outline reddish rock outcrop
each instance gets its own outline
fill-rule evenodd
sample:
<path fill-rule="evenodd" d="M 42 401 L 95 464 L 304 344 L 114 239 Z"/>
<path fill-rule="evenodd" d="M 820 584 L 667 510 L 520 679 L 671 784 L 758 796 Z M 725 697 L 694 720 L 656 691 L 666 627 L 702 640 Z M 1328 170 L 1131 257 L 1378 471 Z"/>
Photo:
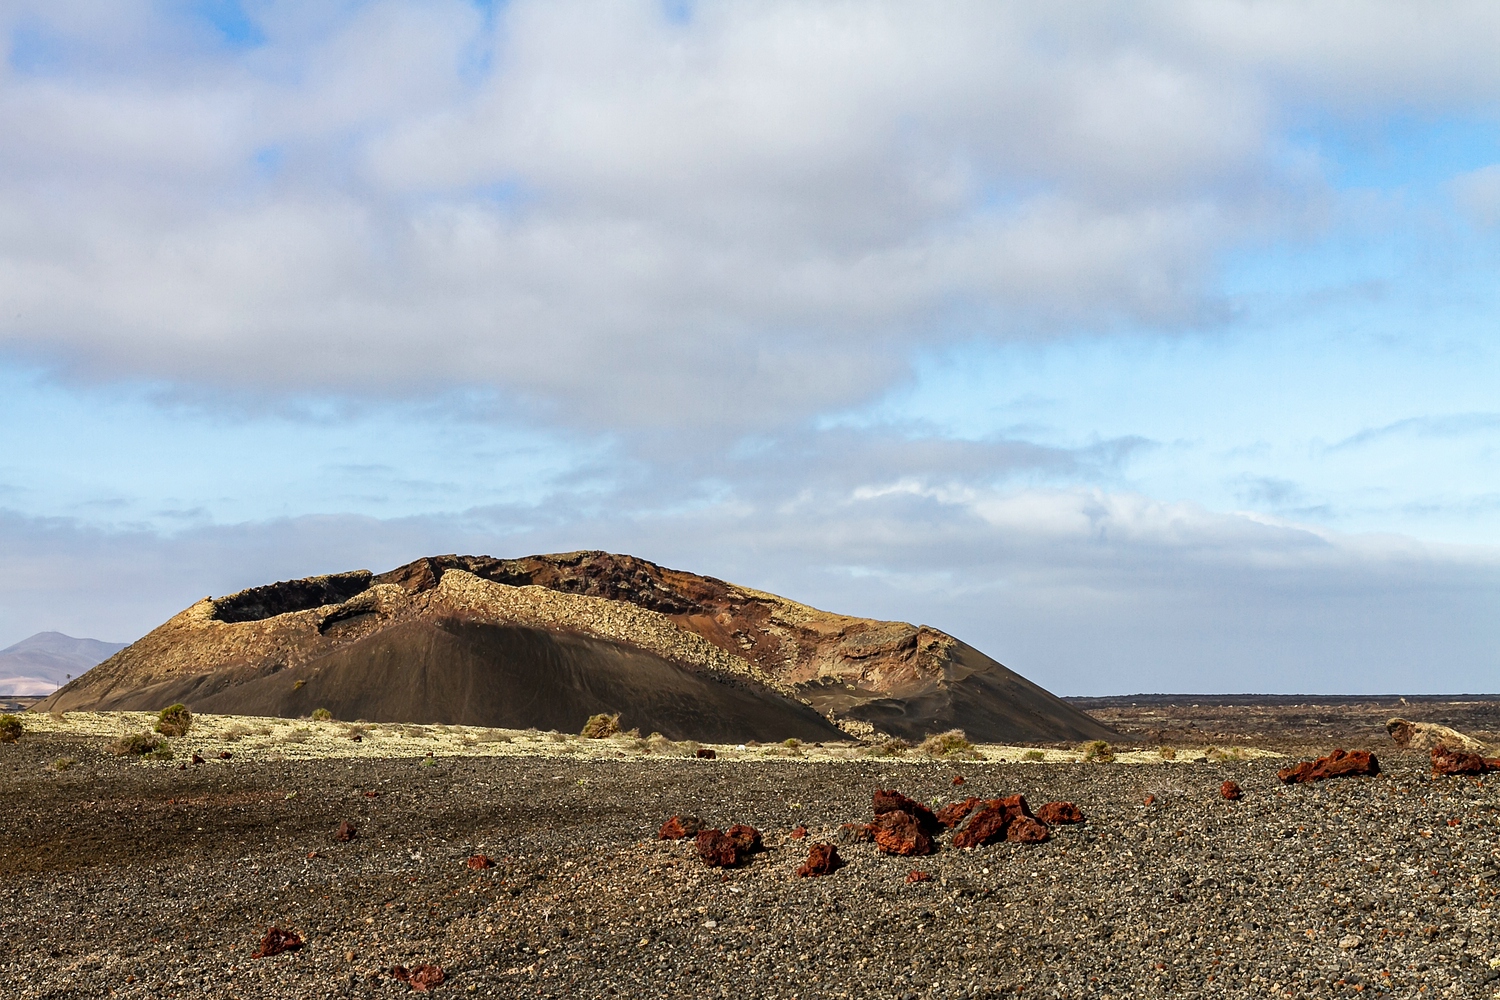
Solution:
<path fill-rule="evenodd" d="M 1240 786 L 1235 782 L 1231 780 L 1227 780 L 1220 786 L 1220 794 L 1225 800 L 1234 801 L 1240 800 L 1243 796 L 1243 792 Z"/>
<path fill-rule="evenodd" d="M 341 822 L 337 830 L 334 835 L 335 839 L 340 842 L 349 842 L 357 838 L 358 834 L 356 826 L 352 823 L 346 820 Z"/>
<path fill-rule="evenodd" d="M 954 834 L 951 843 L 953 847 L 961 849 L 975 847 L 1005 839 L 1008 828 L 1013 821 L 1021 818 L 1034 819 L 1023 795 L 1017 795 L 1003 798 L 987 800 L 982 808 L 973 814 L 965 827 Z"/>
<path fill-rule="evenodd" d="M 1278 771 L 1278 778 L 1285 783 L 1303 783 L 1349 776 L 1372 776 L 1380 773 L 1379 765 L 1374 755 L 1366 751 L 1349 751 L 1339 748 L 1328 755 L 1312 761 L 1306 761 Z"/>
<path fill-rule="evenodd" d="M 885 790 L 877 789 L 873 795 L 873 811 L 877 817 L 888 812 L 898 811 L 903 812 L 914 818 L 924 832 L 930 836 L 939 832 L 941 826 L 932 810 L 921 802 L 909 798 L 893 789 Z"/>
<path fill-rule="evenodd" d="M 1074 803 L 1063 801 L 1047 802 L 1036 810 L 1035 817 L 1042 822 L 1050 826 L 1081 823 L 1085 821 L 1084 815 Z"/>
<path fill-rule="evenodd" d="M 658 834 L 658 839 L 665 840 L 679 840 L 695 836 L 702 828 L 701 820 L 696 817 L 674 815 L 665 822 L 661 827 Z"/>
<path fill-rule="evenodd" d="M 695 845 L 701 859 L 708 865 L 718 867 L 733 867 L 741 862 L 741 853 L 738 844 L 719 829 L 700 830 L 695 837 Z"/>
<path fill-rule="evenodd" d="M 475 870 L 484 870 L 494 867 L 494 862 L 490 857 L 484 854 L 477 854 L 468 858 L 466 863 L 468 868 Z"/>
<path fill-rule="evenodd" d="M 251 958 L 258 959 L 271 957 L 282 953 L 300 948 L 303 942 L 299 935 L 292 932 L 283 930 L 273 925 L 267 931 L 260 943 L 260 948 L 251 954 Z"/>
<path fill-rule="evenodd" d="M 724 834 L 735 843 L 743 856 L 762 850 L 762 835 L 757 829 L 745 824 L 734 824 Z"/>
<path fill-rule="evenodd" d="M 823 843 L 813 843 L 810 848 L 808 859 L 795 873 L 800 877 L 817 877 L 831 874 L 843 864 L 834 845 Z"/>
<path fill-rule="evenodd" d="M 874 824 L 874 841 L 877 848 L 884 853 L 905 856 L 927 855 L 935 852 L 937 848 L 932 836 L 923 828 L 921 822 L 911 814 L 901 810 L 890 810 L 879 814 Z"/>
<path fill-rule="evenodd" d="M 1479 754 L 1458 750 L 1450 750 L 1446 745 L 1440 744 L 1430 750 L 1433 775 L 1438 776 L 1479 775 L 1491 770 L 1490 764 Z"/>
<path fill-rule="evenodd" d="M 1025 816 L 1014 817 L 1006 827 L 1005 838 L 1007 842 L 1024 843 L 1038 843 L 1046 841 L 1050 836 L 1050 829 L 1046 824 L 1034 818 Z"/>
<path fill-rule="evenodd" d="M 937 821 L 944 827 L 950 829 L 960 824 L 963 820 L 982 800 L 976 797 L 970 797 L 964 800 L 953 802 L 939 810 L 936 815 Z"/>
<path fill-rule="evenodd" d="M 423 964 L 410 969 L 400 965 L 393 966 L 390 970 L 391 977 L 405 983 L 415 992 L 425 992 L 445 982 L 445 974 L 439 966 L 430 964 Z"/>

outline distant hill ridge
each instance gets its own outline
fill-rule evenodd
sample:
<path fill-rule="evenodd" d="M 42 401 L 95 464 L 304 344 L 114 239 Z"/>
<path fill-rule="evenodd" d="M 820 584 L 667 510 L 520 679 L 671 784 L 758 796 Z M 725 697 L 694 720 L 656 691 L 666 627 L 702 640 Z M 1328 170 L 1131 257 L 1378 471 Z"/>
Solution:
<path fill-rule="evenodd" d="M 622 555 L 589 551 L 510 559 L 451 555 L 427 557 L 379 575 L 363 570 L 271 584 L 217 599 L 205 598 L 53 695 L 39 709 L 152 709 L 179 700 L 200 711 L 299 716 L 325 706 L 339 718 L 549 728 L 574 731 L 595 711 L 620 711 L 623 725 L 682 739 L 830 739 L 874 729 L 910 739 L 955 726 L 984 741 L 1110 738 L 1114 732 L 971 647 L 933 628 L 832 614 L 781 597 Z"/>
<path fill-rule="evenodd" d="M 47 695 L 66 683 L 69 678 L 80 675 L 125 647 L 124 643 L 110 643 L 88 638 L 75 638 L 53 630 L 38 633 L 0 651 L 0 695 L 15 696 Z"/>

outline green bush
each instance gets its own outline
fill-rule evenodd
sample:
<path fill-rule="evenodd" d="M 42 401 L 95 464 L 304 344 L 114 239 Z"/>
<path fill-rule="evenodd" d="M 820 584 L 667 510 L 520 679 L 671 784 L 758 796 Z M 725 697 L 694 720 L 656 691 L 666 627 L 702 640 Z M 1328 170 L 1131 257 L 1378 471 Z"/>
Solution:
<path fill-rule="evenodd" d="M 178 703 L 161 710 L 155 727 L 155 731 L 169 737 L 181 737 L 186 735 L 191 727 L 192 721 L 192 714 L 185 705 Z"/>
<path fill-rule="evenodd" d="M 608 714 L 600 713 L 591 716 L 584 725 L 581 731 L 581 737 L 595 739 L 607 738 L 620 733 L 620 713 Z"/>
<path fill-rule="evenodd" d="M 311 720 L 320 722 L 332 720 L 333 716 L 330 710 L 326 708 L 317 708 L 311 714 Z"/>
<path fill-rule="evenodd" d="M 1032 749 L 1027 751 L 1022 755 L 1022 759 L 1028 761 L 1041 761 L 1045 760 L 1045 752 L 1039 749 Z"/>
<path fill-rule="evenodd" d="M 110 745 L 110 750 L 118 755 L 131 755 L 140 756 L 156 753 L 164 747 L 165 743 L 161 738 L 150 732 L 143 732 L 121 736 Z"/>
<path fill-rule="evenodd" d="M 1083 760 L 1093 762 L 1109 762 L 1114 760 L 1114 754 L 1112 748 L 1106 741 L 1096 740 L 1083 744 L 1080 748 Z"/>
<path fill-rule="evenodd" d="M 0 743 L 15 743 L 24 732 L 24 727 L 20 719 L 14 714 L 0 715 Z"/>
<path fill-rule="evenodd" d="M 917 748 L 919 752 L 932 757 L 976 757 L 977 752 L 962 730 L 955 729 L 942 733 L 931 735 Z"/>

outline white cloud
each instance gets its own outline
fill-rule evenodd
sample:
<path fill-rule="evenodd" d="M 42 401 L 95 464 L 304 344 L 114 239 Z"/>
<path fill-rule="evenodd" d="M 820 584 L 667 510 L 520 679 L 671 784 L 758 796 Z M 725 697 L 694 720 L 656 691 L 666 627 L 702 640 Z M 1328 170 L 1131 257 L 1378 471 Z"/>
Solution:
<path fill-rule="evenodd" d="M 1494 164 L 1460 175 L 1452 182 L 1451 187 L 1457 203 L 1477 225 L 1489 227 L 1500 225 L 1500 164 Z"/>

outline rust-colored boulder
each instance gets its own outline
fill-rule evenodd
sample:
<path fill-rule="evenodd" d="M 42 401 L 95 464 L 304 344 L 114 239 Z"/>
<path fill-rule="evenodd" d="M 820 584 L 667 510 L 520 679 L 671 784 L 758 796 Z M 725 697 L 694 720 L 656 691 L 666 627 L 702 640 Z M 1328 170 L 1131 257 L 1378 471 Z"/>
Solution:
<path fill-rule="evenodd" d="M 695 757 L 699 759 L 716 759 L 716 751 L 711 748 L 705 747 L 700 747 L 695 750 Z"/>
<path fill-rule="evenodd" d="M 1046 824 L 1033 817 L 1017 816 L 1006 826 L 1005 837 L 1006 842 L 1025 843 L 1040 843 L 1050 838 L 1050 829 Z"/>
<path fill-rule="evenodd" d="M 1225 780 L 1220 788 L 1220 793 L 1223 798 L 1230 801 L 1237 801 L 1242 798 L 1243 792 L 1240 786 L 1232 780 Z"/>
<path fill-rule="evenodd" d="M 961 849 L 975 847 L 1005 839 L 1007 829 L 1012 822 L 1021 818 L 1034 819 L 1023 795 L 1016 795 L 1003 798 L 987 800 L 981 808 L 973 814 L 964 828 L 955 833 L 951 842 L 953 847 Z"/>
<path fill-rule="evenodd" d="M 953 802 L 939 810 L 936 815 L 937 820 L 943 827 L 951 829 L 959 824 L 982 800 L 976 797 L 970 797 L 964 800 Z"/>
<path fill-rule="evenodd" d="M 205 763 L 205 759 L 198 753 L 194 752 L 191 757 L 191 763 L 195 765 L 200 765 Z"/>
<path fill-rule="evenodd" d="M 1306 761 L 1278 771 L 1278 778 L 1285 783 L 1307 783 L 1341 777 L 1380 774 L 1379 764 L 1374 755 L 1366 751 L 1349 751 L 1339 748 L 1328 755 L 1312 761 Z"/>
<path fill-rule="evenodd" d="M 749 837 L 743 834 L 732 836 L 718 829 L 699 830 L 695 838 L 695 845 L 701 859 L 708 865 L 718 867 L 732 867 L 738 865 L 747 858 L 751 850 Z M 754 848 L 759 848 L 758 834 L 755 835 Z M 751 827 L 742 828 L 754 832 Z"/>
<path fill-rule="evenodd" d="M 405 983 L 415 992 L 425 992 L 445 982 L 445 974 L 439 966 L 431 964 L 423 964 L 410 969 L 400 965 L 393 966 L 390 970 L 391 977 Z"/>
<path fill-rule="evenodd" d="M 1459 750 L 1450 750 L 1446 745 L 1440 744 L 1433 747 L 1430 752 L 1433 774 L 1437 776 L 1480 775 L 1491 769 L 1489 764 L 1480 754 Z"/>
<path fill-rule="evenodd" d="M 843 823 L 840 828 L 839 835 L 841 841 L 848 843 L 863 843 L 873 841 L 875 829 L 874 824 Z"/>
<path fill-rule="evenodd" d="M 232 753 L 228 751 L 221 751 L 218 756 L 220 760 L 228 760 L 232 758 Z"/>
<path fill-rule="evenodd" d="M 260 948 L 251 954 L 251 958 L 258 959 L 271 957 L 282 953 L 300 948 L 303 942 L 299 935 L 292 932 L 283 930 L 275 926 L 270 926 L 260 943 Z"/>
<path fill-rule="evenodd" d="M 911 799 L 895 790 L 877 790 L 873 794 L 873 811 L 877 817 L 885 813 L 897 811 L 906 813 L 914 819 L 928 836 L 934 835 L 940 831 L 941 826 L 932 810 L 921 802 Z"/>
<path fill-rule="evenodd" d="M 475 854 L 467 859 L 467 867 L 473 870 L 484 870 L 494 867 L 494 862 L 490 857 L 484 854 Z"/>
<path fill-rule="evenodd" d="M 913 870 L 907 873 L 906 880 L 907 883 L 915 883 L 928 882 L 932 881 L 933 877 L 930 873 L 918 870 Z"/>
<path fill-rule="evenodd" d="M 831 874 L 843 864 L 834 845 L 825 843 L 815 843 L 810 846 L 808 859 L 795 873 L 800 877 L 817 877 Z"/>
<path fill-rule="evenodd" d="M 341 822 L 337 830 L 334 835 L 335 839 L 340 842 L 349 842 L 357 838 L 358 834 L 356 826 L 352 823 L 346 820 Z"/>
<path fill-rule="evenodd" d="M 1047 802 L 1036 810 L 1035 818 L 1050 826 L 1081 823 L 1085 821 L 1084 814 L 1073 803 L 1064 801 Z"/>
<path fill-rule="evenodd" d="M 952 779 L 951 785 L 956 786 L 960 786 L 965 784 L 966 780 L 962 774 L 956 774 Z"/>
<path fill-rule="evenodd" d="M 679 840 L 695 836 L 702 828 L 701 820 L 696 817 L 675 815 L 663 823 L 658 834 L 658 839 L 665 840 Z"/>
<path fill-rule="evenodd" d="M 879 813 L 874 824 L 874 841 L 877 848 L 884 853 L 905 856 L 927 855 L 935 852 L 937 848 L 930 834 L 925 831 L 917 818 L 902 810 L 891 810 Z"/>
<path fill-rule="evenodd" d="M 745 824 L 734 824 L 725 831 L 725 835 L 735 842 L 743 856 L 762 850 L 762 835 L 757 829 Z"/>
<path fill-rule="evenodd" d="M 790 839 L 795 840 L 799 840 L 803 839 L 807 836 L 808 831 L 805 825 L 800 824 L 793 828 L 789 835 Z"/>

